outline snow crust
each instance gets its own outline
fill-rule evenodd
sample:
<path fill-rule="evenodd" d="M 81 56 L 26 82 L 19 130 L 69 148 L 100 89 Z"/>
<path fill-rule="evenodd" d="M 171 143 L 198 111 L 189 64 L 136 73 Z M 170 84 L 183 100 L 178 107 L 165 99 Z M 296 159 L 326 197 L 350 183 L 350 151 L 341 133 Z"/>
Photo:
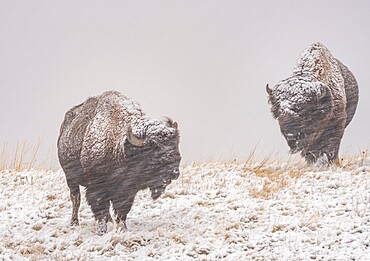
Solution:
<path fill-rule="evenodd" d="M 62 127 L 58 145 L 59 155 L 66 157 L 66 161 L 74 158 L 81 161 L 82 168 L 92 167 L 92 164 L 101 165 L 105 160 L 113 155 L 117 157 L 124 154 L 124 146 L 126 139 L 126 131 L 130 127 L 134 135 L 140 138 L 144 138 L 144 142 L 149 143 L 161 144 L 166 140 L 170 140 L 178 137 L 178 130 L 168 125 L 169 121 L 163 121 L 152 119 L 146 116 L 142 110 L 138 102 L 116 91 L 107 91 L 100 95 L 88 98 L 85 102 L 70 109 L 66 114 Z"/>
<path fill-rule="evenodd" d="M 148 118 L 142 110 L 140 104 L 136 101 L 116 91 L 108 91 L 97 97 L 98 97 L 99 101 L 97 109 L 97 113 L 93 121 L 104 127 L 96 130 L 94 129 L 91 131 L 100 135 L 109 128 L 107 119 L 113 117 L 111 108 L 114 108 L 119 111 L 119 120 L 122 121 L 122 126 L 129 124 L 132 128 L 134 134 L 139 137 L 146 137 L 150 139 L 156 139 L 158 135 L 162 136 L 173 135 L 176 133 L 176 129 L 167 126 L 164 121 Z"/>
<path fill-rule="evenodd" d="M 273 92 L 276 99 L 279 103 L 280 109 L 284 114 L 296 115 L 303 105 L 315 99 L 317 100 L 323 93 L 324 88 L 322 83 L 311 77 L 307 76 L 293 76 L 279 82 L 274 88 Z"/>
<path fill-rule="evenodd" d="M 345 167 L 326 170 L 302 169 L 298 164 L 284 163 L 275 163 L 264 167 L 263 173 L 259 167 L 233 163 L 207 163 L 182 167 L 179 179 L 173 182 L 156 202 L 151 200 L 149 191 L 143 191 L 138 194 L 127 220 L 128 230 L 122 231 L 112 223 L 108 223 L 108 233 L 102 236 L 96 234 L 97 225 L 83 195 L 80 211 L 80 226 L 72 228 L 69 224 L 72 208 L 63 172 L 27 171 L 23 172 L 5 171 L 0 173 L 1 198 L 0 203 L 0 259 L 9 260 L 156 260 L 249 260 L 253 259 L 262 260 L 366 260 L 370 255 L 370 159 L 360 159 Z M 265 189 L 286 184 L 265 196 L 261 196 Z M 273 178 L 260 173 L 276 174 Z"/>
<path fill-rule="evenodd" d="M 146 117 L 144 117 L 136 122 L 133 126 L 133 132 L 136 136 L 140 137 L 144 137 L 153 142 L 160 144 L 165 138 L 170 139 L 177 134 L 177 129 L 167 126 L 164 121 L 153 119 Z"/>
<path fill-rule="evenodd" d="M 340 103 L 345 104 L 346 102 L 346 96 L 343 75 L 337 60 L 332 55 L 328 49 L 322 44 L 317 42 L 311 45 L 305 50 L 301 54 L 295 67 L 294 67 L 292 76 L 284 80 L 280 81 L 277 85 L 272 88 L 272 93 L 280 107 L 281 112 L 287 114 L 296 115 L 299 108 L 306 103 L 315 97 L 319 97 L 322 95 L 323 87 L 329 88 L 334 98 L 334 104 Z"/>

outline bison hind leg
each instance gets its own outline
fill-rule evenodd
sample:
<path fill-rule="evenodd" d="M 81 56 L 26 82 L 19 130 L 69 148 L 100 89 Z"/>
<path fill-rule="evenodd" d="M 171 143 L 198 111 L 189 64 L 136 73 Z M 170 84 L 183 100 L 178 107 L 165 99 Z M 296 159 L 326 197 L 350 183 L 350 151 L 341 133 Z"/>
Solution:
<path fill-rule="evenodd" d="M 70 190 L 70 198 L 72 202 L 72 215 L 70 223 L 73 226 L 79 225 L 78 214 L 79 209 L 81 200 L 81 197 L 79 185 L 75 182 L 70 180 L 67 180 L 67 184 Z"/>

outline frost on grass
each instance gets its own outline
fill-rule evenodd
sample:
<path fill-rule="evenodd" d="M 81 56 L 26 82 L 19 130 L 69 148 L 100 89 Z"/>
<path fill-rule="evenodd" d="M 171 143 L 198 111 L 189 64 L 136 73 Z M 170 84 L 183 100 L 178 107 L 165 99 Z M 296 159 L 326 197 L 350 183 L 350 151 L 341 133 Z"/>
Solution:
<path fill-rule="evenodd" d="M 324 170 L 309 168 L 296 162 L 267 164 L 205 163 L 182 167 L 180 176 L 157 201 L 149 200 L 150 191 L 143 191 L 138 194 L 127 220 L 127 230 L 122 231 L 113 224 L 108 222 L 108 233 L 102 236 L 96 235 L 96 224 L 90 209 L 83 198 L 80 211 L 80 227 L 71 227 L 69 223 L 71 208 L 68 189 L 62 172 L 0 172 L 0 182 L 2 197 L 0 204 L 0 259 L 61 260 L 79 259 L 84 260 L 96 259 L 105 260 L 149 260 L 154 259 L 169 260 L 210 260 L 221 259 L 228 260 L 257 259 L 261 260 L 324 259 L 360 259 L 370 255 L 370 173 L 370 158 L 361 157 L 357 160 L 343 160 L 343 166 Z"/>

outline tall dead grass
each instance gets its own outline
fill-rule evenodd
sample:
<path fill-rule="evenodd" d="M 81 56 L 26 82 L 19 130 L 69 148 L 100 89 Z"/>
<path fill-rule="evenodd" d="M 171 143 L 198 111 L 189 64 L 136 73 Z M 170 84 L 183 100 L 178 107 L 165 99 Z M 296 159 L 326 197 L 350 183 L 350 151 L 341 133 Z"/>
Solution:
<path fill-rule="evenodd" d="M 277 192 L 287 187 L 295 180 L 300 178 L 309 172 L 324 172 L 328 171 L 332 172 L 353 171 L 363 166 L 370 166 L 370 153 L 366 150 L 354 155 L 347 153 L 340 158 L 336 164 L 329 165 L 318 163 L 309 166 L 300 155 L 281 154 L 272 152 L 268 153 L 265 152 L 261 153 L 260 149 L 256 146 L 248 153 L 243 161 L 231 160 L 224 162 L 214 162 L 210 161 L 202 163 L 193 162 L 189 167 L 184 166 L 184 172 L 180 179 L 186 189 L 187 185 L 201 189 L 206 189 L 223 186 L 223 182 L 228 182 L 225 178 L 225 173 L 230 173 L 229 170 L 234 170 L 232 171 L 242 178 L 236 184 L 243 183 L 243 178 L 253 175 L 259 178 L 260 182 L 255 184 L 248 184 L 246 189 L 248 190 L 251 197 L 258 198 L 268 198 L 272 196 Z M 200 176 L 200 181 L 193 185 L 194 181 L 198 179 L 196 175 Z M 267 155 L 262 158 L 261 155 Z"/>
<path fill-rule="evenodd" d="M 278 155 L 274 155 L 271 152 L 260 161 L 256 161 L 253 159 L 256 152 L 256 148 L 254 148 L 249 154 L 246 159 L 243 169 L 246 173 L 253 174 L 260 178 L 263 178 L 264 182 L 262 188 L 256 188 L 254 187 L 250 188 L 250 196 L 257 198 L 267 198 L 276 192 L 284 188 L 290 184 L 289 178 L 298 178 L 302 176 L 306 171 L 309 171 L 309 168 L 305 162 L 301 159 L 293 155 L 289 155 L 289 158 L 283 159 Z"/>
<path fill-rule="evenodd" d="M 368 150 L 359 151 L 361 152 L 355 155 L 348 153 L 339 158 L 337 162 L 331 165 L 322 165 L 318 164 L 308 165 L 303 158 L 298 155 L 291 155 L 286 159 L 282 159 L 271 154 L 267 155 L 262 161 L 257 162 L 252 159 L 256 151 L 254 148 L 248 156 L 244 166 L 244 171 L 247 173 L 253 174 L 260 178 L 264 178 L 264 183 L 262 189 L 252 188 L 250 191 L 250 196 L 258 198 L 268 198 L 276 192 L 288 186 L 294 179 L 299 178 L 308 172 L 315 172 L 330 171 L 334 172 L 339 171 L 348 171 L 352 172 L 360 167 L 369 166 L 370 162 L 370 155 Z"/>
<path fill-rule="evenodd" d="M 15 146 L 11 146 L 8 142 L 4 143 L 1 150 L 0 159 L 0 171 L 9 170 L 20 171 L 27 170 L 38 167 L 38 163 L 37 158 L 39 152 L 42 145 L 42 140 L 41 137 L 35 145 L 34 145 L 26 141 L 18 141 Z"/>

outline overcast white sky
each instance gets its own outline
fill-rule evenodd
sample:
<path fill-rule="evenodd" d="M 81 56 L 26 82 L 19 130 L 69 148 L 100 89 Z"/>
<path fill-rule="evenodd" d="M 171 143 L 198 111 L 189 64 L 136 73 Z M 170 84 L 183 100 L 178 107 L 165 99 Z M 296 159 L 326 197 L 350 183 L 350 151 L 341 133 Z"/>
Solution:
<path fill-rule="evenodd" d="M 360 89 L 360 100 L 358 109 L 353 121 L 347 129 L 342 144 L 341 153 L 356 153 L 369 147 L 370 140 L 369 131 L 370 78 L 369 73 L 370 49 L 370 1 L 338 1 L 334 0 L 304 1 L 213 1 L 178 1 L 174 0 L 158 1 L 34 1 L 0 0 L 0 144 L 14 145 L 19 139 L 34 143 L 42 137 L 44 150 L 39 157 L 47 159 L 56 159 L 56 143 L 60 125 L 67 110 L 89 97 L 112 89 L 120 91 L 138 101 L 148 116 L 155 118 L 170 116 L 178 122 L 181 133 L 181 150 L 185 164 L 192 161 L 242 159 L 258 144 L 262 154 L 277 152 L 283 155 L 288 154 L 288 148 L 279 131 L 277 122 L 271 117 L 265 89 L 266 83 L 273 85 L 290 75 L 300 53 L 312 43 L 318 41 L 327 46 L 333 55 L 349 67 L 357 78 Z"/>

